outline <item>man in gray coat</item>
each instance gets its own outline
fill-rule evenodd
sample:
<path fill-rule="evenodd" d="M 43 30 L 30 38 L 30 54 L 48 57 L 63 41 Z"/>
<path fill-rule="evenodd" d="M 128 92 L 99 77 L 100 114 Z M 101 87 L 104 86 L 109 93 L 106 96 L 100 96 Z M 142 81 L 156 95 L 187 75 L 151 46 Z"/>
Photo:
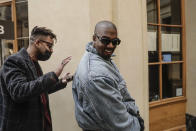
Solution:
<path fill-rule="evenodd" d="M 138 108 L 135 104 L 135 100 L 129 95 L 125 82 L 116 66 L 113 62 L 111 57 L 116 47 L 120 44 L 120 40 L 117 36 L 117 28 L 112 22 L 108 21 L 102 21 L 97 23 L 94 33 L 93 38 L 93 42 L 88 43 L 86 47 L 86 51 L 79 64 L 76 72 L 74 78 L 72 87 L 74 100 L 75 100 L 75 113 L 76 119 L 80 127 L 85 131 L 138 131 L 143 130 L 143 119 L 140 117 Z"/>
<path fill-rule="evenodd" d="M 70 57 L 64 59 L 58 67 L 54 70 L 48 73 L 43 74 L 38 62 L 39 60 L 44 61 L 49 59 L 53 51 L 54 40 L 56 40 L 56 36 L 51 30 L 44 27 L 36 27 L 31 31 L 30 41 L 29 45 L 27 49 L 22 49 L 17 53 L 9 57 L 5 62 L 1 68 L 0 75 L 0 131 L 52 131 L 52 122 L 50 113 L 49 104 L 48 94 L 55 92 L 66 87 L 67 83 L 71 80 L 71 76 L 69 73 L 65 74 L 61 79 L 59 77 L 64 67 L 71 59 Z"/>

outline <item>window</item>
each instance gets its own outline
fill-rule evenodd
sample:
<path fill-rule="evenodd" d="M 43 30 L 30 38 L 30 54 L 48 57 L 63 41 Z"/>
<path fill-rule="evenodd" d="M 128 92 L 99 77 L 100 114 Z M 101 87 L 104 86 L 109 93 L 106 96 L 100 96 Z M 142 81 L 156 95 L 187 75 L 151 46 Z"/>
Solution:
<path fill-rule="evenodd" d="M 147 16 L 148 38 L 148 58 L 149 64 L 149 102 L 160 102 L 169 98 L 177 98 L 185 96 L 185 56 L 184 23 L 184 18 L 182 12 L 182 5 L 183 0 L 147 0 Z"/>
<path fill-rule="evenodd" d="M 0 19 L 1 23 L 7 23 L 4 25 L 12 29 L 12 31 L 7 35 L 10 35 L 10 38 L 9 36 L 5 38 L 4 37 L 0 37 L 0 66 L 1 66 L 6 58 L 10 55 L 17 52 L 17 51 L 23 47 L 27 47 L 29 42 L 29 36 L 28 17 L 28 1 L 26 0 L 15 0 L 8 2 L 0 3 Z M 11 36 L 13 33 L 13 38 L 11 38 Z M 14 26 L 9 26 L 12 25 Z M 9 24 L 11 25 L 8 25 Z"/>
<path fill-rule="evenodd" d="M 0 41 L 0 56 L 1 60 L 0 61 L 0 65 L 2 64 L 7 57 L 8 56 L 13 52 L 13 42 L 12 40 L 2 39 Z M 12 21 L 12 7 L 10 3 L 6 3 L 4 4 L 0 4 L 0 17 L 1 23 L 2 21 L 6 23 L 7 23 L 11 21 Z M 5 32 L 4 30 L 3 32 Z"/>
<path fill-rule="evenodd" d="M 16 40 L 17 38 L 18 47 L 17 47 L 19 51 L 22 47 L 28 47 L 29 41 L 29 34 L 28 19 L 28 4 L 27 0 L 16 0 L 16 19 L 17 23 L 16 21 L 17 25 L 17 36 Z"/>

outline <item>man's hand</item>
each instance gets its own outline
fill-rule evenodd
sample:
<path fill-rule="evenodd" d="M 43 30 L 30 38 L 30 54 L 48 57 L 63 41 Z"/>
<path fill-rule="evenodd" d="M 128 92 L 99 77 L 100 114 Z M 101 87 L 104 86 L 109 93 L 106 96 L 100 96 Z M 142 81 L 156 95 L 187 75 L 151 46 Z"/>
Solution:
<path fill-rule="evenodd" d="M 65 65 L 71 60 L 71 56 L 70 56 L 66 58 L 65 58 L 57 68 L 55 71 L 54 71 L 58 78 L 60 76 L 63 70 Z"/>
<path fill-rule="evenodd" d="M 66 73 L 61 79 L 61 81 L 64 85 L 65 84 L 73 80 L 73 75 L 70 75 L 70 73 Z"/>

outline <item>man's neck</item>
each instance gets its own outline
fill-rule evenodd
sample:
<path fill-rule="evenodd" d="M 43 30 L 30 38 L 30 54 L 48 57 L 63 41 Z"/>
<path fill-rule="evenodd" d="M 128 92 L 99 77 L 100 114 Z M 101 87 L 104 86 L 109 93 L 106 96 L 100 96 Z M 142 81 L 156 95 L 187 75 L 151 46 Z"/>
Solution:
<path fill-rule="evenodd" d="M 36 51 L 32 48 L 34 47 L 28 47 L 27 50 L 27 52 L 32 60 L 37 62 L 38 60 L 36 56 Z"/>

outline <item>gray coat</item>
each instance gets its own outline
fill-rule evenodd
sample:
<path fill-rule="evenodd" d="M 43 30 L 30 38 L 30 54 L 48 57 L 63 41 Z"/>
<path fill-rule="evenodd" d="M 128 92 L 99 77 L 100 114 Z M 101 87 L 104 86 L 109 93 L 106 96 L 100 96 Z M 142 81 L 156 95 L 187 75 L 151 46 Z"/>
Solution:
<path fill-rule="evenodd" d="M 35 67 L 26 50 L 22 49 L 17 53 L 9 57 L 1 68 L 0 75 L 0 131 L 43 131 L 43 106 L 40 99 L 40 94 L 45 93 L 47 97 L 47 104 L 48 102 L 48 93 L 52 93 L 65 87 L 65 85 L 61 84 L 58 79 L 54 72 L 50 72 L 40 77 L 39 78 Z M 49 109 L 49 104 L 47 108 Z"/>
<path fill-rule="evenodd" d="M 87 45 L 86 51 L 80 62 L 74 77 L 72 88 L 75 102 L 75 113 L 76 119 L 78 123 L 81 128 L 89 130 L 112 131 L 140 131 L 140 127 L 138 119 L 134 116 L 129 113 L 130 110 L 137 114 L 138 113 L 138 109 L 135 103 L 134 99 L 132 99 L 128 92 L 125 81 L 120 74 L 115 64 L 110 60 L 105 60 L 97 54 L 96 49 L 92 47 L 92 42 Z"/>

